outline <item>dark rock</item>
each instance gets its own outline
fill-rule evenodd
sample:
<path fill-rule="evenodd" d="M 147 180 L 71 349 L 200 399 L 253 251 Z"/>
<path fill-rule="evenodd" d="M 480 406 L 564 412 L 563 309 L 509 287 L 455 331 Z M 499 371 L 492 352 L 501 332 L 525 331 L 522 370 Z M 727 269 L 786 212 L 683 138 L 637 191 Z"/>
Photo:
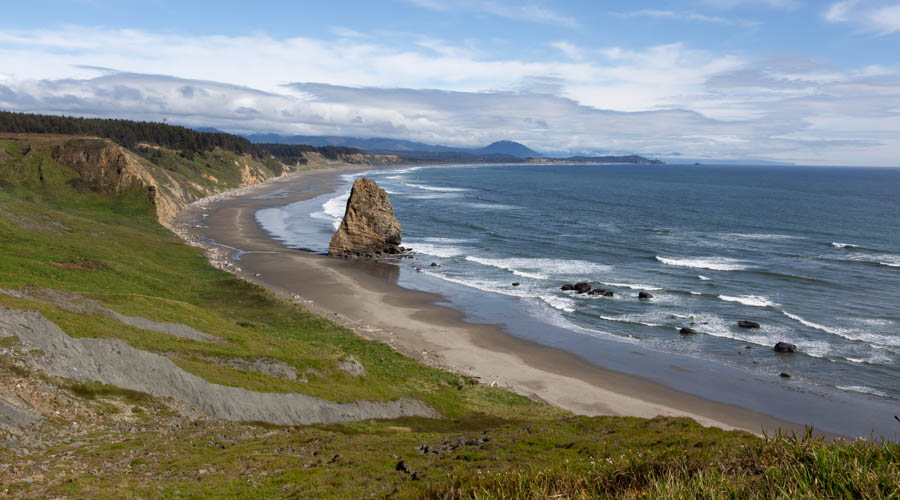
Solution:
<path fill-rule="evenodd" d="M 329 244 L 329 255 L 341 257 L 357 257 L 371 255 L 398 254 L 402 231 L 399 223 L 395 217 L 388 194 L 369 178 L 359 178 L 354 182 L 342 222 Z"/>
<path fill-rule="evenodd" d="M 571 284 L 564 284 L 561 288 L 562 291 L 570 291 L 575 290 L 575 286 Z"/>
<path fill-rule="evenodd" d="M 642 291 L 638 293 L 638 298 L 642 300 L 646 300 L 654 298 L 653 297 L 653 295 L 647 292 Z"/>
<path fill-rule="evenodd" d="M 686 327 L 684 327 L 679 330 L 680 335 L 693 335 L 697 333 L 694 329 Z"/>
<path fill-rule="evenodd" d="M 779 376 L 782 378 L 791 378 L 791 375 L 785 372 L 781 372 Z"/>
<path fill-rule="evenodd" d="M 439 264 L 435 263 L 436 262 L 432 262 L 430 265 L 430 267 L 439 267 Z"/>
<path fill-rule="evenodd" d="M 796 345 L 784 342 L 778 342 L 774 347 L 774 352 L 785 353 L 794 353 L 798 350 Z"/>
<path fill-rule="evenodd" d="M 521 283 L 519 282 L 513 282 L 512 285 L 513 287 L 517 287 L 520 286 Z"/>
<path fill-rule="evenodd" d="M 756 329 L 760 328 L 761 325 L 759 323 L 752 321 L 742 320 L 737 322 L 737 326 L 741 327 L 742 328 L 752 329 Z"/>
<path fill-rule="evenodd" d="M 591 284 L 587 282 L 579 282 L 574 285 L 574 289 L 580 294 L 584 294 L 589 292 L 592 288 Z"/>
<path fill-rule="evenodd" d="M 402 460 L 397 463 L 395 470 L 403 472 L 409 474 L 411 471 L 408 466 L 407 466 L 403 460 Z"/>

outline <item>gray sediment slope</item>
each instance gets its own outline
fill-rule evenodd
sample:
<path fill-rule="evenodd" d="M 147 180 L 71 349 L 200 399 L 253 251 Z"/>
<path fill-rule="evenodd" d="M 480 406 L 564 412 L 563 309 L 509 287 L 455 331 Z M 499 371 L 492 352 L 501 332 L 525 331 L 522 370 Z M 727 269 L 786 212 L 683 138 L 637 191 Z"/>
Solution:
<path fill-rule="evenodd" d="M 184 371 L 166 357 L 136 349 L 118 339 L 77 339 L 71 337 L 38 312 L 0 308 L 0 337 L 16 336 L 26 348 L 22 352 L 38 348 L 43 354 L 26 356 L 27 361 L 31 366 L 49 374 L 82 382 L 94 381 L 161 397 L 172 398 L 192 405 L 204 413 L 217 418 L 235 421 L 258 421 L 281 425 L 298 425 L 320 423 L 333 423 L 371 419 L 388 419 L 406 416 L 438 417 L 438 413 L 423 402 L 407 398 L 386 402 L 360 401 L 348 403 L 337 403 L 299 394 L 264 393 L 213 384 Z"/>

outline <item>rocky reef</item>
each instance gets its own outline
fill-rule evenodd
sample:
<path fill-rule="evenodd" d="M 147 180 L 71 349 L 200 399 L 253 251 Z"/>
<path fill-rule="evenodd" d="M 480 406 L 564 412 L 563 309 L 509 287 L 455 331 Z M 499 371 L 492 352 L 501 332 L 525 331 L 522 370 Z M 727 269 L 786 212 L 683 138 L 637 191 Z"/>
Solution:
<path fill-rule="evenodd" d="M 328 255 L 340 257 L 375 257 L 402 253 L 400 245 L 402 232 L 400 224 L 394 216 L 394 212 L 388 194 L 370 178 L 359 178 L 354 182 L 342 222 L 330 241 Z"/>

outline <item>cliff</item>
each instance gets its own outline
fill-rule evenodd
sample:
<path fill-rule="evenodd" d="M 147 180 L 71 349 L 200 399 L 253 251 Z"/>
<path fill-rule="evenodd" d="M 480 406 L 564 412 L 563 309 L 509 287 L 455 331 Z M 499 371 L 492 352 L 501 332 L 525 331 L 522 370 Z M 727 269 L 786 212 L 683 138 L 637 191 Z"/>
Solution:
<path fill-rule="evenodd" d="M 188 154 L 144 143 L 134 151 L 127 149 L 108 139 L 42 134 L 1 134 L 0 138 L 5 142 L 0 161 L 24 178 L 30 178 L 42 184 L 49 180 L 51 170 L 57 171 L 54 177 L 79 190 L 118 196 L 141 191 L 155 212 L 159 222 L 167 228 L 180 209 L 200 198 L 226 190 L 259 183 L 292 170 L 277 162 L 264 162 L 253 157 L 219 149 L 201 153 Z"/>
<path fill-rule="evenodd" d="M 354 183 L 348 200 L 344 217 L 337 231 L 333 236 L 329 245 L 329 255 L 341 257 L 374 257 L 379 255 L 400 253 L 399 245 L 401 241 L 402 229 L 394 215 L 388 194 L 369 178 L 359 178 Z"/>

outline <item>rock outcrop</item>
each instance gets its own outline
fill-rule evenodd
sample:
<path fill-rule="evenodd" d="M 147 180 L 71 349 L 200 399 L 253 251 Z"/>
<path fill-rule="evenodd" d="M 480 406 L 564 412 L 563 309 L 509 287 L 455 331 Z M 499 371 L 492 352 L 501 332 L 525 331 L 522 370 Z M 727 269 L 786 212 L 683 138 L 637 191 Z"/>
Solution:
<path fill-rule="evenodd" d="M 348 200 L 344 217 L 337 231 L 333 236 L 329 245 L 329 255 L 341 257 L 374 257 L 401 253 L 399 245 L 401 241 L 402 229 L 394 214 L 388 194 L 369 178 L 359 178 L 354 183 Z"/>
<path fill-rule="evenodd" d="M 797 347 L 796 345 L 784 342 L 778 342 L 774 347 L 774 352 L 787 353 L 793 353 L 797 352 Z"/>

